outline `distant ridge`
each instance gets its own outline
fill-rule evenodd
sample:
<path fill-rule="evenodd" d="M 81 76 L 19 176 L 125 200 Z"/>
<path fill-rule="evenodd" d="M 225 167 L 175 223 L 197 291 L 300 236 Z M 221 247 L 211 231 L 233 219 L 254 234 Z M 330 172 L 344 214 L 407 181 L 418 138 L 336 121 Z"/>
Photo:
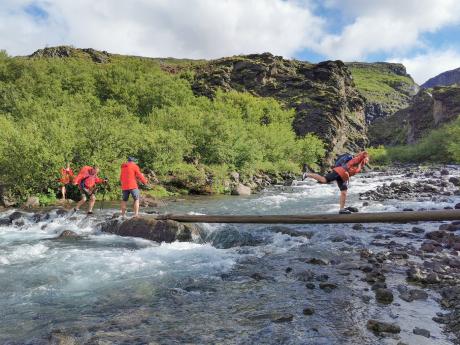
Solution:
<path fill-rule="evenodd" d="M 460 85 L 460 67 L 455 69 L 444 72 L 432 78 L 431 78 L 423 84 L 421 86 L 424 88 L 432 88 L 438 86 L 445 86 L 456 85 L 454 84 Z"/>

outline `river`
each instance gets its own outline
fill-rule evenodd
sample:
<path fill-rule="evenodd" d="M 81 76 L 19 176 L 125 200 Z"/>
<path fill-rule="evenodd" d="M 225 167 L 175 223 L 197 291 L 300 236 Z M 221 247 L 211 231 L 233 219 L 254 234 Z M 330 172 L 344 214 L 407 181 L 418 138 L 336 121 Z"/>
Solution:
<path fill-rule="evenodd" d="M 363 273 L 356 268 L 362 263 L 359 253 L 364 247 L 377 252 L 385 249 L 377 241 L 388 239 L 397 230 L 410 232 L 414 224 L 375 224 L 359 232 L 350 225 L 296 225 L 291 226 L 249 225 L 201 225 L 207 235 L 192 242 L 177 242 L 161 245 L 146 240 L 100 233 L 97 224 L 117 211 L 111 208 L 97 209 L 97 216 L 88 218 L 83 213 L 60 215 L 54 210 L 37 222 L 32 213 L 15 220 L 12 225 L 0 225 L 0 344 L 47 344 L 58 339 L 67 339 L 77 344 L 334 344 L 396 344 L 400 341 L 410 344 L 454 344 L 451 335 L 443 333 L 442 325 L 433 322 L 431 318 L 442 311 L 438 304 L 439 294 L 427 289 L 428 299 L 409 303 L 399 298 L 397 291 L 398 285 L 405 284 L 405 270 L 395 265 L 387 274 L 386 284 L 394 291 L 394 302 L 388 305 L 377 304 L 369 285 L 363 279 Z M 196 197 L 167 204 L 158 211 L 203 214 L 289 214 L 338 212 L 338 188 L 334 185 L 321 185 L 306 180 L 289 187 L 275 186 L 251 197 Z M 357 176 L 351 183 L 348 204 L 365 212 L 401 210 L 405 208 L 443 208 L 460 202 L 460 196 L 450 196 L 435 200 L 426 200 L 369 202 L 365 207 L 358 195 L 384 183 L 418 180 L 400 172 L 388 173 L 373 172 Z M 380 337 L 366 330 L 366 323 L 371 318 L 397 323 L 401 328 L 400 335 Z M 53 239 L 64 230 L 71 230 L 84 236 L 81 240 L 60 241 Z M 402 245 L 420 242 L 418 238 L 406 237 L 391 238 Z M 414 326 L 430 330 L 431 338 L 413 334 Z M 417 224 L 427 231 L 437 229 L 440 223 Z M 0 218 L 7 218 L 14 210 L 0 212 Z M 236 236 L 247 245 L 234 246 Z M 459 176 L 460 170 L 453 166 L 451 174 Z M 312 315 L 304 315 L 305 308 L 311 308 Z"/>

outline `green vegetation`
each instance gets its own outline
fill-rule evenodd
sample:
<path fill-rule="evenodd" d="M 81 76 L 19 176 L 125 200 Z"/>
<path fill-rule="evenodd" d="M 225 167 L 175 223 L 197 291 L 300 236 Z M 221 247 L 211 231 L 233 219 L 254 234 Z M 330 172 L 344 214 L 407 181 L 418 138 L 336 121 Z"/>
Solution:
<path fill-rule="evenodd" d="M 49 195 L 49 188 L 57 191 L 60 168 L 69 160 L 74 169 L 89 164 L 98 164 L 102 177 L 110 178 L 110 195 L 117 195 L 119 168 L 128 155 L 137 156 L 143 169 L 147 172 L 154 171 L 163 187 L 157 190 L 159 196 L 182 192 L 211 193 L 228 192 L 228 173 L 238 171 L 246 181 L 254 174 L 261 171 L 277 174 L 288 171 L 299 172 L 301 163 L 315 164 L 324 154 L 323 143 L 315 137 L 296 138 L 292 129 L 293 111 L 284 110 L 274 99 L 259 98 L 243 93 L 232 92 L 226 93 L 218 92 L 213 100 L 193 95 L 190 83 L 190 70 L 171 74 L 163 71 L 160 61 L 111 55 L 109 63 L 96 63 L 80 57 L 60 58 L 13 58 L 0 51 L 0 183 L 6 184 L 14 195 L 24 198 L 30 195 Z"/>
<path fill-rule="evenodd" d="M 375 148 L 368 148 L 371 157 L 371 161 L 375 164 L 385 165 L 396 162 L 409 163 L 434 162 L 437 163 L 460 163 L 460 116 L 455 121 L 432 131 L 425 137 L 413 145 L 397 146 L 389 147 L 379 146 Z"/>

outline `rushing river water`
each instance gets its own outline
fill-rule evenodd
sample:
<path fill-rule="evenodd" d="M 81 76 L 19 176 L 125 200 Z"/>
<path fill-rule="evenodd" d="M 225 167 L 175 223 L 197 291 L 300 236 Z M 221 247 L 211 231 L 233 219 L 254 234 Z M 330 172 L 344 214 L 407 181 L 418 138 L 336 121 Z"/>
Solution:
<path fill-rule="evenodd" d="M 35 222 L 29 217 L 19 218 L 14 226 L 0 226 L 0 344 L 48 344 L 51 334 L 70 337 L 78 343 L 93 344 L 329 344 L 396 344 L 399 340 L 411 344 L 453 344 L 438 325 L 431 320 L 440 310 L 435 293 L 430 291 L 428 300 L 408 303 L 398 298 L 390 305 L 378 305 L 360 271 L 349 269 L 359 264 L 359 250 L 363 248 L 380 249 L 369 244 L 377 234 L 386 235 L 397 229 L 410 230 L 413 225 L 374 224 L 371 231 L 356 231 L 349 225 L 308 225 L 288 226 L 248 225 L 201 225 L 213 240 L 206 243 L 199 239 L 192 243 L 179 242 L 159 245 L 146 240 L 120 237 L 99 232 L 97 224 L 116 210 L 104 208 L 96 217 L 87 218 L 83 214 L 58 216 L 54 210 L 48 219 Z M 201 214 L 288 214 L 337 212 L 338 191 L 335 185 L 321 185 L 311 182 L 300 182 L 291 187 L 273 187 L 252 197 L 200 197 L 167 204 L 160 212 L 191 212 Z M 391 211 L 406 208 L 441 208 L 460 201 L 458 196 L 447 197 L 441 201 L 373 202 L 364 208 L 357 195 L 385 182 L 404 180 L 403 176 L 371 173 L 353 179 L 349 195 L 349 205 L 357 206 L 362 211 Z M 392 337 L 378 338 L 366 329 L 366 321 L 373 318 L 397 323 L 402 329 L 397 339 Z M 405 271 L 396 269 L 388 273 L 387 284 L 392 289 L 404 283 Z M 226 248 L 234 233 L 249 235 L 249 245 Z M 64 230 L 72 230 L 85 237 L 79 240 L 61 241 L 52 239 Z M 430 339 L 412 334 L 413 327 L 426 328 L 432 333 Z M 306 287 L 306 280 L 301 277 L 309 270 L 315 274 L 313 290 Z M 325 260 L 333 265 L 313 265 L 305 262 L 312 257 Z M 318 288 L 319 283 L 325 281 L 338 285 L 332 291 Z M 440 223 L 427 223 L 422 226 L 428 230 L 437 228 Z M 303 315 L 306 306 L 314 310 L 313 315 Z M 7 211 L 0 215 L 6 217 L 14 211 Z"/>

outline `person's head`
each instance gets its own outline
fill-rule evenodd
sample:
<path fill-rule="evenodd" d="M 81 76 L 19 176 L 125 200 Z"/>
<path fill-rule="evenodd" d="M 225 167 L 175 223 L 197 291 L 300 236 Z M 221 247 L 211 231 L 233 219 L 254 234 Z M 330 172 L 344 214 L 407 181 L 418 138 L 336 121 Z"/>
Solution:
<path fill-rule="evenodd" d="M 363 160 L 365 163 L 366 165 L 369 161 L 369 157 L 370 159 L 368 152 L 364 151 L 364 160 Z"/>
<path fill-rule="evenodd" d="M 99 168 L 96 166 L 94 166 L 94 167 L 90 169 L 88 173 L 91 175 L 97 175 L 99 172 Z"/>
<path fill-rule="evenodd" d="M 135 162 L 136 164 L 137 160 L 135 157 L 130 156 L 128 158 L 128 162 Z"/>

